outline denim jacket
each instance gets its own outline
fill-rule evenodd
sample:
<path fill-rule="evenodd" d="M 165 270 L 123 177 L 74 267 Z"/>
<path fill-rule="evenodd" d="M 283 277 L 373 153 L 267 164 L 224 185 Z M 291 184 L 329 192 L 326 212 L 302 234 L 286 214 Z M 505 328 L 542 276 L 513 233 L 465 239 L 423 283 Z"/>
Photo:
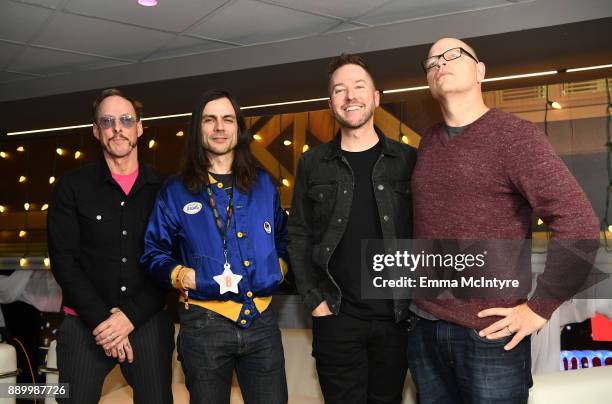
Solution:
<path fill-rule="evenodd" d="M 289 252 L 299 292 L 309 312 L 325 300 L 333 314 L 339 314 L 342 292 L 329 271 L 329 262 L 345 231 L 352 203 L 354 182 L 352 169 L 342 154 L 339 134 L 331 141 L 302 154 L 297 170 L 291 212 L 288 223 L 289 241 Z M 388 138 L 376 127 L 381 144 L 381 152 L 372 170 L 372 180 L 384 239 L 407 238 L 412 237 L 412 207 L 410 191 L 410 176 L 416 162 L 416 149 Z M 408 313 L 408 301 L 396 300 L 393 305 L 396 322 L 404 319 Z"/>

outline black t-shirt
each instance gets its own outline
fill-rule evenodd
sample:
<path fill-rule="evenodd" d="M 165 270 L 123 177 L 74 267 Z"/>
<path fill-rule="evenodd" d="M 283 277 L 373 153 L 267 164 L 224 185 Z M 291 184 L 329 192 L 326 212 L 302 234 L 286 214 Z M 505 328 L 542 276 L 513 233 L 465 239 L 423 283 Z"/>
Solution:
<path fill-rule="evenodd" d="M 220 174 L 209 172 L 212 177 L 218 182 L 222 183 L 223 184 L 223 188 L 229 196 L 232 192 L 233 184 L 233 175 L 232 173 L 226 174 Z"/>
<path fill-rule="evenodd" d="M 329 267 L 331 275 L 340 287 L 343 297 L 340 310 L 344 313 L 361 319 L 393 319 L 393 300 L 367 300 L 361 298 L 361 239 L 382 239 L 382 230 L 372 182 L 372 170 L 381 152 L 380 142 L 370 149 L 359 152 L 342 151 L 353 172 L 354 188 L 352 204 L 345 232 L 340 242 L 331 257 Z"/>

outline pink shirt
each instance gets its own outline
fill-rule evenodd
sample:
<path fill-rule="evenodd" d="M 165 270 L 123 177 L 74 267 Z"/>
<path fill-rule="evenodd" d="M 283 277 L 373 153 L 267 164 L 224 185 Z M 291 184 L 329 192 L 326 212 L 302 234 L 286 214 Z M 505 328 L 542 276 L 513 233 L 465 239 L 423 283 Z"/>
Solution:
<path fill-rule="evenodd" d="M 120 186 L 125 194 L 128 195 L 136 180 L 138 176 L 139 170 L 138 168 L 133 172 L 126 175 L 117 174 L 115 173 L 111 173 L 113 178 Z"/>

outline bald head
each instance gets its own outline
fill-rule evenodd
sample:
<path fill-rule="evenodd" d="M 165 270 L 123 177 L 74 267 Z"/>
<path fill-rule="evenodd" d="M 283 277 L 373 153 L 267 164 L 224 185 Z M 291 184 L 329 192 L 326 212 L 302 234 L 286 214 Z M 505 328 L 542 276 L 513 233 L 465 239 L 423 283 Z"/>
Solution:
<path fill-rule="evenodd" d="M 477 60 L 479 58 L 473 48 L 463 41 L 455 38 L 441 38 L 432 45 L 429 51 L 428 56 L 437 55 L 441 54 L 449 49 L 460 47 L 466 50 L 472 54 Z"/>

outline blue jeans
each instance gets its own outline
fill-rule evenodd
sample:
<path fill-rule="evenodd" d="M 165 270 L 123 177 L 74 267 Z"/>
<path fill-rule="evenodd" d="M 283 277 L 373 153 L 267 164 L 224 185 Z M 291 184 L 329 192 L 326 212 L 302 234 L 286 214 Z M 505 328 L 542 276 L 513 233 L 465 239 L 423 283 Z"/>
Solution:
<path fill-rule="evenodd" d="M 503 348 L 511 337 L 492 340 L 481 338 L 476 330 L 444 321 L 431 321 L 417 317 L 415 323 L 408 337 L 408 361 L 411 374 L 416 386 L 420 404 L 482 404 L 487 403 L 504 404 L 527 404 L 529 391 L 532 384 L 531 369 L 530 337 L 526 337 L 513 349 L 507 352 Z"/>
<path fill-rule="evenodd" d="M 268 309 L 247 329 L 238 328 L 235 323 L 216 313 L 195 305 L 190 306 L 189 310 L 185 310 L 183 306 L 179 304 L 180 329 L 178 343 L 178 351 L 190 396 L 190 403 L 229 404 L 233 372 L 235 369 L 245 404 L 285 404 L 288 399 L 283 350 L 280 331 L 272 310 Z"/>

